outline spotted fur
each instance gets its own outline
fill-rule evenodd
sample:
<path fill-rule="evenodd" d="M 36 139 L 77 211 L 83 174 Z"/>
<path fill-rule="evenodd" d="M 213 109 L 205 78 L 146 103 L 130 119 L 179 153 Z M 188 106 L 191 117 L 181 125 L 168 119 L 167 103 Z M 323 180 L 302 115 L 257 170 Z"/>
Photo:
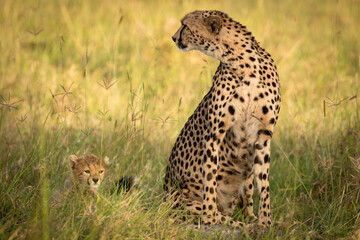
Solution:
<path fill-rule="evenodd" d="M 232 216 L 237 205 L 244 208 L 245 215 L 253 217 L 253 195 L 255 178 L 260 195 L 260 199 L 258 215 L 258 223 L 263 226 L 271 224 L 270 205 L 269 171 L 270 163 L 270 142 L 280 109 L 280 84 L 277 69 L 271 56 L 262 48 L 245 26 L 235 21 L 225 13 L 218 11 L 196 11 L 188 14 L 181 20 L 181 26 L 172 38 L 179 49 L 183 51 L 198 50 L 220 61 L 218 68 L 213 78 L 212 86 L 184 126 L 173 147 L 167 164 L 164 188 L 167 194 L 175 197 L 174 202 L 175 206 L 185 206 L 192 213 L 200 216 L 205 224 L 222 224 L 227 223 L 236 227 L 243 226 L 242 222 L 233 219 Z"/>

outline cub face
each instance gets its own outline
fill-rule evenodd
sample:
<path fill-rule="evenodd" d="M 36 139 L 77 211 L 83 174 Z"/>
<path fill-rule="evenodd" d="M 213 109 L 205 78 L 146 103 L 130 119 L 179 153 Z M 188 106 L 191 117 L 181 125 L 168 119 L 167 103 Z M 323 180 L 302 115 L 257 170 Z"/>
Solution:
<path fill-rule="evenodd" d="M 177 31 L 172 37 L 178 48 L 182 51 L 186 52 L 192 50 L 198 50 L 212 57 L 217 58 L 220 54 L 221 50 L 220 41 L 220 33 L 223 27 L 223 17 L 227 16 L 225 13 L 217 11 L 195 11 L 186 15 L 181 21 L 181 26 Z"/>
<path fill-rule="evenodd" d="M 106 173 L 106 167 L 105 165 L 106 159 L 102 160 L 94 155 L 85 155 L 81 157 L 78 157 L 74 155 L 70 155 L 69 159 L 72 171 L 73 178 L 75 182 L 75 184 L 83 190 L 89 190 L 94 193 L 97 193 L 99 187 Z"/>

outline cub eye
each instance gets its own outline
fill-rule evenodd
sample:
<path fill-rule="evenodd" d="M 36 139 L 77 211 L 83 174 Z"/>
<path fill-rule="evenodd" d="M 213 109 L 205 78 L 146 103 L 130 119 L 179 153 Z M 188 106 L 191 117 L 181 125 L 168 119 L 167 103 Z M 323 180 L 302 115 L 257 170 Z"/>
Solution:
<path fill-rule="evenodd" d="M 90 174 L 90 170 L 85 170 L 84 172 L 88 174 Z"/>
<path fill-rule="evenodd" d="M 104 173 L 104 170 L 100 170 L 99 173 L 102 174 Z"/>

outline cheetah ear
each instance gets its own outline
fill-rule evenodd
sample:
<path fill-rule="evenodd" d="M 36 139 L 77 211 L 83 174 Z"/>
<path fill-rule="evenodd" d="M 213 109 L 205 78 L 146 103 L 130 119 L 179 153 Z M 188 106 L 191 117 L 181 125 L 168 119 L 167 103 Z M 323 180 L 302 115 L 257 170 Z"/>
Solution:
<path fill-rule="evenodd" d="M 74 169 L 75 165 L 76 165 L 78 158 L 76 155 L 70 155 L 69 157 L 69 161 L 72 169 Z"/>
<path fill-rule="evenodd" d="M 103 160 L 103 161 L 107 167 L 108 166 L 111 165 L 109 157 L 105 156 Z"/>
<path fill-rule="evenodd" d="M 208 30 L 209 31 L 213 33 L 218 34 L 220 31 L 222 26 L 222 22 L 220 17 L 219 16 L 215 16 L 211 15 L 205 19 L 205 25 Z"/>

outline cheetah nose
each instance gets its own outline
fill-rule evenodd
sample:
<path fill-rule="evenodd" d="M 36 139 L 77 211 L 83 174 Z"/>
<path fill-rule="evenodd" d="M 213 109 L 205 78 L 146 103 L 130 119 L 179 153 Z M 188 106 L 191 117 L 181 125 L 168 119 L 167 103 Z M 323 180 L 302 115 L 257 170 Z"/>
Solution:
<path fill-rule="evenodd" d="M 172 39 L 175 43 L 176 42 L 176 38 L 173 36 L 172 35 Z"/>
<path fill-rule="evenodd" d="M 99 179 L 97 178 L 93 178 L 93 182 L 96 184 L 97 183 Z"/>

